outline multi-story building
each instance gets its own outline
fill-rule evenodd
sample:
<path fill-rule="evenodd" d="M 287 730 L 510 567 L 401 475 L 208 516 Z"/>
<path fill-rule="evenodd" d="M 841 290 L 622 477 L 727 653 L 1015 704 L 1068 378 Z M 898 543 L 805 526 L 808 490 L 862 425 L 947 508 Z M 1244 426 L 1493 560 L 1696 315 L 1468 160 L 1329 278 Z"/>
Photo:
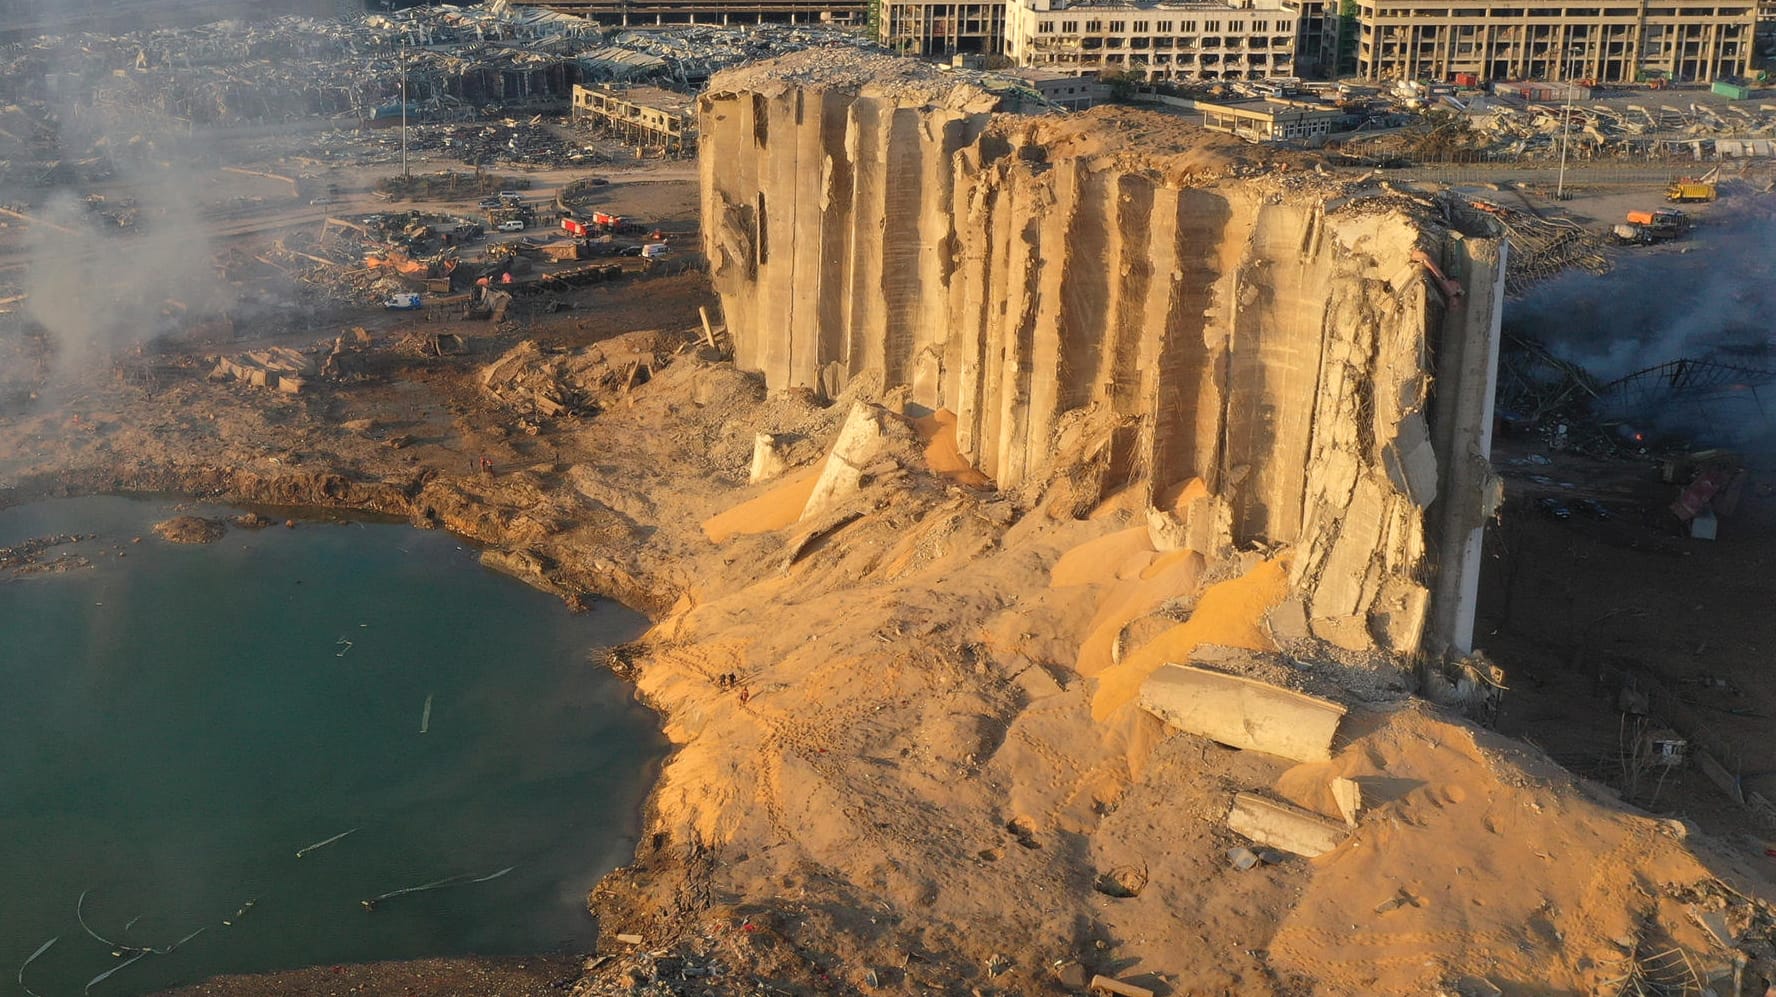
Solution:
<path fill-rule="evenodd" d="M 626 26 L 689 24 L 818 23 L 851 24 L 861 23 L 867 14 L 867 0 L 511 0 L 515 5 L 541 7 L 579 16 L 607 24 Z"/>
<path fill-rule="evenodd" d="M 945 56 L 960 53 L 998 54 L 1003 50 L 1006 0 L 984 0 L 980 2 L 934 2 L 930 0 L 880 0 L 878 38 L 887 46 L 908 55 Z"/>
<path fill-rule="evenodd" d="M 1582 0 L 1550 6 L 1530 6 L 1520 0 L 1359 0 L 1358 74 L 1368 80 L 1426 79 L 1449 80 L 1457 74 L 1472 74 L 1483 80 L 1594 80 L 1600 82 L 1630 82 L 1655 75 L 1685 82 L 1745 75 L 1750 66 L 1757 15 L 1756 0 L 1607 0 Z"/>
<path fill-rule="evenodd" d="M 1250 80 L 1293 75 L 1298 11 L 1281 0 L 1242 0 L 1239 4 L 1209 0 L 1006 0 L 1005 53 L 1019 66 L 1045 67 L 1073 74 L 1105 73 L 1146 81 L 1189 79 L 1229 79 Z"/>
<path fill-rule="evenodd" d="M 1340 49 L 1341 19 L 1339 15 L 1343 0 L 1295 0 L 1293 5 L 1299 13 L 1295 49 L 1297 75 L 1316 77 L 1333 77 L 1338 75 L 1338 65 L 1343 54 Z"/>

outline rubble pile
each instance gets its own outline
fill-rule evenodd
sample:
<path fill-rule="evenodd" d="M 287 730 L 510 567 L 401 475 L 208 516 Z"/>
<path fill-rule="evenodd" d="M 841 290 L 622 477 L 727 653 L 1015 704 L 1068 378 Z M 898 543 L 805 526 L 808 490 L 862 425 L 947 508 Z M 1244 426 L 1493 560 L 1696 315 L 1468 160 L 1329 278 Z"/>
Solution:
<path fill-rule="evenodd" d="M 1455 114 L 1448 120 L 1458 126 L 1459 140 L 1444 149 L 1404 148 L 1401 134 L 1352 139 L 1349 149 L 1390 150 L 1488 162 L 1514 162 L 1526 159 L 1557 159 L 1564 141 L 1567 157 L 1572 160 L 1645 159 L 1681 158 L 1695 160 L 1776 155 L 1776 104 L 1661 104 L 1654 101 L 1672 98 L 1648 93 L 1647 102 L 1550 104 L 1527 103 L 1513 98 L 1485 97 L 1463 103 L 1452 98 L 1427 109 L 1430 114 Z"/>
<path fill-rule="evenodd" d="M 680 336 L 648 330 L 569 352 L 550 350 L 529 339 L 520 343 L 484 369 L 480 377 L 482 389 L 506 407 L 532 420 L 578 415 L 590 415 L 648 381 L 655 371 L 671 362 L 674 352 L 686 342 Z"/>
<path fill-rule="evenodd" d="M 1423 363 L 1442 323 L 1494 321 L 1485 302 L 1501 258 L 1489 239 L 1447 239 L 1406 211 L 1327 211 L 1298 200 L 1277 203 L 1241 184 L 1218 185 L 1186 134 L 1111 111 L 1035 119 L 992 115 L 993 96 L 918 62 L 810 51 L 719 75 L 699 105 L 706 164 L 702 230 L 713 286 L 721 297 L 739 368 L 759 371 L 768 386 L 838 397 L 855 381 L 909 386 L 913 403 L 954 413 L 957 454 L 1006 490 L 1061 488 L 1080 511 L 1120 488 L 1151 497 L 1194 477 L 1215 497 L 1182 517 L 1197 550 L 1289 543 L 1299 551 L 1293 570 L 1314 632 L 1352 648 L 1415 649 L 1427 630 L 1429 598 L 1421 560 L 1439 525 L 1424 512 L 1459 448 L 1431 444 Z M 1059 439 L 1102 456 L 1088 475 L 1058 466 Z M 840 258 L 808 249 L 808 233 L 848 232 Z M 812 170 L 799 149 L 845 150 L 845 156 Z M 847 106 L 849 113 L 797 118 L 807 101 Z M 856 287 L 886 289 L 869 307 L 856 307 Z M 995 307 L 1006 287 L 1023 288 L 1009 310 Z M 1218 248 L 1235 266 L 1207 260 L 1203 246 Z M 932 243 L 953 246 L 948 255 L 915 252 Z M 1206 307 L 1214 301 L 1237 302 L 1228 315 Z M 922 122 L 916 130 L 895 124 L 908 113 Z"/>
<path fill-rule="evenodd" d="M 484 166 L 499 163 L 534 166 L 557 167 L 603 162 L 608 158 L 594 146 L 565 137 L 555 129 L 539 122 L 522 122 L 512 119 L 488 123 L 444 125 L 426 125 L 410 129 L 410 149 L 445 152 L 467 165 Z"/>
<path fill-rule="evenodd" d="M 1776 135 L 1776 105 L 1760 104 L 1752 108 L 1729 105 L 1704 106 L 1693 102 L 1686 106 L 1631 104 L 1619 108 L 1600 103 L 1572 106 L 1570 129 L 1563 124 L 1564 108 L 1557 105 L 1514 105 L 1495 102 L 1484 112 L 1470 117 L 1471 128 L 1490 149 L 1511 155 L 1558 155 L 1563 131 L 1572 157 L 1686 155 L 1700 157 L 1758 154 L 1745 148 L 1748 139 L 1755 149 L 1760 139 L 1766 156 Z"/>
<path fill-rule="evenodd" d="M 93 534 L 58 534 L 28 538 L 10 546 L 0 546 L 0 579 L 14 579 L 32 575 L 61 572 L 91 566 L 91 560 L 83 554 L 59 550 L 53 558 L 49 554 L 57 548 L 93 539 Z"/>
<path fill-rule="evenodd" d="M 566 109 L 574 83 L 650 77 L 695 85 L 723 66 L 809 47 L 866 42 L 833 29 L 799 26 L 720 27 L 690 26 L 624 31 L 610 38 L 593 21 L 498 1 L 469 7 L 423 7 L 338 21 L 288 16 L 256 22 L 229 20 L 193 27 L 160 28 L 116 35 L 90 33 L 50 36 L 0 46 L 0 87 L 24 107 L 7 109 L 20 127 L 0 120 L 0 139 L 39 154 L 29 158 L 60 161 L 58 116 L 46 108 L 98 109 L 117 121 L 143 115 L 166 116 L 193 126 L 280 122 L 312 117 L 347 117 L 376 124 L 392 124 L 406 105 L 409 118 L 458 122 L 491 115 Z M 106 150 L 95 149 L 73 159 L 96 169 Z M 486 151 L 471 144 L 469 162 L 486 161 Z M 538 140 L 528 132 L 517 139 L 520 147 Z"/>
<path fill-rule="evenodd" d="M 1596 275 L 1607 273 L 1611 265 L 1600 238 L 1575 222 L 1560 217 L 1541 217 L 1528 212 L 1515 211 L 1481 198 L 1449 191 L 1437 200 L 1445 216 L 1457 221 L 1466 229 L 1490 230 L 1511 244 L 1506 273 L 1506 293 L 1514 298 L 1543 282 L 1575 268 Z"/>
<path fill-rule="evenodd" d="M 296 394 L 306 389 L 309 379 L 314 375 L 316 366 L 310 357 L 298 351 L 281 346 L 219 358 L 216 366 L 209 376 L 214 380 L 235 380 L 258 387 L 269 387 L 285 393 Z"/>
<path fill-rule="evenodd" d="M 692 25 L 668 28 L 623 31 L 611 38 L 612 47 L 653 57 L 662 64 L 662 77 L 687 87 L 701 86 L 716 70 L 809 49 L 836 47 L 853 50 L 858 53 L 887 51 L 860 34 L 821 26 L 764 24 L 753 26 Z"/>

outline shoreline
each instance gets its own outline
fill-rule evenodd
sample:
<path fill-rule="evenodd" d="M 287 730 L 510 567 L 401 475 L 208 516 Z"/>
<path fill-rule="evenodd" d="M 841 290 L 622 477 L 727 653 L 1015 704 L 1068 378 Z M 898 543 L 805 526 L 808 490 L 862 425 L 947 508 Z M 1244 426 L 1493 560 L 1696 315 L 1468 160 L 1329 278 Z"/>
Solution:
<path fill-rule="evenodd" d="M 1172 735 L 1132 704 L 1097 713 L 1103 683 L 1079 665 L 1101 602 L 1134 585 L 1197 569 L 1151 550 L 1137 512 L 1114 502 L 1076 519 L 1066 481 L 1014 494 L 968 487 L 933 467 L 911 421 L 883 417 L 886 449 L 845 511 L 797 523 L 797 477 L 819 463 L 854 403 L 877 399 L 861 390 L 826 407 L 794 394 L 770 395 L 721 358 L 698 356 L 687 333 L 633 332 L 569 347 L 591 385 L 643 354 L 654 367 L 646 384 L 600 389 L 598 416 L 549 424 L 538 437 L 508 431 L 509 410 L 480 386 L 480 372 L 518 350 L 511 336 L 461 362 L 409 365 L 385 383 L 291 401 L 191 378 L 150 400 L 117 386 L 79 397 L 78 407 L 0 423 L 0 441 L 39 465 L 0 467 L 14 479 L 0 504 L 92 493 L 167 493 L 198 499 L 392 515 L 490 546 L 496 566 L 557 595 L 604 593 L 648 616 L 653 627 L 618 653 L 640 704 L 653 711 L 671 745 L 643 806 L 636 854 L 590 890 L 602 960 L 567 989 L 576 994 L 784 991 L 1066 993 L 1103 970 L 1162 992 L 1293 993 L 1318 987 L 1408 994 L 1428 977 L 1483 962 L 1514 978 L 1573 982 L 1586 975 L 1567 953 L 1604 947 L 1635 899 L 1574 874 L 1606 853 L 1670 884 L 1738 873 L 1711 858 L 1704 867 L 1670 826 L 1598 797 L 1535 751 L 1483 731 L 1375 678 L 1344 693 L 1356 720 L 1330 771 L 1415 789 L 1374 794 L 1348 845 L 1328 856 L 1241 871 L 1225 863 L 1227 791 L 1251 787 L 1310 808 L 1326 771 Z M 1490 888 L 1485 910 L 1446 903 L 1401 907 L 1349 939 L 1350 903 L 1372 909 L 1404 886 L 1419 897 L 1467 889 L 1465 868 L 1543 866 L 1531 844 L 1569 870 Z M 1522 948 L 1506 926 L 1523 923 L 1547 897 L 1594 927 Z M 1464 939 L 1462 946 L 1381 963 L 1393 977 L 1359 986 L 1399 930 Z M 777 434 L 787 469 L 756 485 L 745 480 L 757 432 Z M 704 530 L 708 518 L 742 509 L 738 531 L 718 545 Z M 383 968 L 351 967 L 364 992 L 388 992 Z M 501 469 L 492 477 L 449 472 L 489 453 Z M 1327 664 L 1321 691 L 1362 672 Z M 356 417 L 387 428 L 339 429 Z M 736 673 L 746 696 L 717 680 Z M 394 433 L 420 442 L 391 449 Z"/>
<path fill-rule="evenodd" d="M 316 982 L 348 981 L 354 988 L 373 987 L 369 992 L 420 993 L 462 993 L 469 980 L 477 994 L 555 993 L 578 976 L 597 924 L 581 904 L 579 940 L 567 946 L 517 955 L 464 953 L 340 965 L 327 963 L 197 980 L 155 993 L 313 993 Z M 232 493 L 200 497 L 178 492 L 129 490 L 127 481 L 118 482 L 126 487 L 103 492 L 63 488 L 36 494 L 9 491 L 0 511 L 87 498 L 110 498 L 141 504 L 139 509 L 122 515 L 146 516 L 137 524 L 114 523 L 101 534 L 82 534 L 83 541 L 100 538 L 126 546 L 133 532 L 152 545 L 172 545 L 178 541 L 150 535 L 148 524 L 182 508 L 213 517 L 245 509 L 278 512 L 278 520 L 268 528 L 283 529 L 283 520 L 293 514 L 305 529 L 342 526 L 359 520 L 414 527 L 407 519 L 374 512 L 342 502 L 330 505 L 274 506 L 235 499 Z M 629 862 L 646 838 L 649 799 L 668 758 L 664 753 L 631 770 L 644 789 L 611 832 L 587 841 L 609 850 L 607 859 L 619 865 Z M 661 716 L 633 694 L 634 682 L 614 673 L 616 699 L 610 701 L 638 721 L 637 736 L 658 735 Z M 571 647 L 561 666 L 571 673 L 598 663 L 600 643 Z M 600 862 L 604 871 L 576 878 L 570 866 L 561 866 L 562 886 L 586 892 L 613 866 Z M 609 640 L 622 640 L 646 627 L 645 617 L 631 620 Z M 255 543 L 257 530 L 229 523 L 238 540 Z M 474 541 L 453 533 L 449 539 L 472 547 Z M 483 584 L 508 586 L 508 580 L 490 579 Z M 150 474 L 147 478 L 161 483 L 168 475 Z M 476 571 L 473 564 L 462 564 L 460 570 Z M 634 713 L 646 709 L 646 719 Z"/>

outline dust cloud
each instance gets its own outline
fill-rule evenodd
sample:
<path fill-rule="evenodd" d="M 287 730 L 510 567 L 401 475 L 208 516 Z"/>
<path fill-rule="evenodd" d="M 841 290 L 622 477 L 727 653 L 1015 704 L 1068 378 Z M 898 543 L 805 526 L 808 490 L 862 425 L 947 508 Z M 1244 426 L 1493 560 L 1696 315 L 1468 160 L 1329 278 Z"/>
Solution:
<path fill-rule="evenodd" d="M 93 70 L 80 53 L 82 31 L 130 32 L 170 21 L 187 22 L 265 15 L 263 5 L 205 0 L 114 7 L 98 13 L 43 0 L 22 0 L 13 4 L 12 23 L 37 27 L 50 34 L 33 45 L 37 70 L 19 89 L 42 98 L 43 116 L 32 136 L 9 135 L 4 151 L 16 167 L 0 185 L 0 201 L 37 219 L 26 228 L 16 293 L 24 294 L 23 316 L 41 327 L 52 357 L 52 382 L 115 353 L 228 313 L 236 302 L 212 269 L 214 246 L 205 226 L 205 189 L 220 155 L 215 138 L 183 121 L 102 106 L 82 77 Z M 112 215 L 133 202 L 137 222 L 125 228 Z"/>
<path fill-rule="evenodd" d="M 1776 345 L 1768 319 L 1776 310 L 1776 265 L 1766 250 L 1776 232 L 1776 220 L 1761 213 L 1717 214 L 1685 242 L 1664 249 L 1624 249 L 1613 272 L 1599 276 L 1574 271 L 1538 287 L 1512 308 L 1506 323 L 1511 332 L 1537 340 L 1556 355 L 1581 365 L 1602 384 L 1673 359 L 1705 359 L 1751 367 L 1776 369 Z"/>
<path fill-rule="evenodd" d="M 1766 407 L 1764 394 L 1775 401 L 1776 361 L 1776 336 L 1768 317 L 1776 311 L 1776 264 L 1765 250 L 1776 231 L 1776 218 L 1756 209 L 1729 213 L 1717 210 L 1685 241 L 1656 249 L 1624 248 L 1614 270 L 1603 276 L 1574 272 L 1540 286 L 1509 310 L 1505 323 L 1507 333 L 1541 344 L 1549 353 L 1584 369 L 1600 392 L 1590 407 L 1593 415 L 1615 423 L 1624 441 L 1724 445 L 1762 453 L 1776 453 L 1776 412 Z M 1622 379 L 1674 361 L 1697 361 L 1663 377 L 1647 376 L 1620 383 Z"/>

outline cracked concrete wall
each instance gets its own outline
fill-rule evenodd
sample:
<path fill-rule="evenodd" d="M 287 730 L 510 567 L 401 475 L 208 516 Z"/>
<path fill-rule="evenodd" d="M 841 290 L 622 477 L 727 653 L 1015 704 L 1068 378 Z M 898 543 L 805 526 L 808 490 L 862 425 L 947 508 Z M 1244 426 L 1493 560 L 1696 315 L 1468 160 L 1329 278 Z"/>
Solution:
<path fill-rule="evenodd" d="M 1424 513 L 1447 477 L 1427 426 L 1435 334 L 1450 303 L 1411 258 L 1416 249 L 1447 260 L 1447 234 L 1383 203 L 1344 203 L 1211 176 L 1183 144 L 1169 150 L 1118 139 L 1134 111 L 1035 118 L 993 114 L 993 95 L 912 61 L 811 52 L 717 76 L 700 102 L 705 243 L 740 367 L 762 371 L 771 388 L 806 387 L 832 396 L 857 376 L 910 387 L 913 402 L 956 412 L 959 450 L 1006 490 L 1042 483 L 1077 452 L 1080 425 L 1104 427 L 1110 465 L 1151 499 L 1176 483 L 1198 476 L 1231 507 L 1232 545 L 1291 545 L 1294 580 L 1316 634 L 1348 647 L 1418 648 L 1431 590 Z M 1490 300 L 1502 269 L 1463 255 L 1455 273 Z M 1471 428 L 1447 427 L 1434 441 L 1446 448 Z"/>

